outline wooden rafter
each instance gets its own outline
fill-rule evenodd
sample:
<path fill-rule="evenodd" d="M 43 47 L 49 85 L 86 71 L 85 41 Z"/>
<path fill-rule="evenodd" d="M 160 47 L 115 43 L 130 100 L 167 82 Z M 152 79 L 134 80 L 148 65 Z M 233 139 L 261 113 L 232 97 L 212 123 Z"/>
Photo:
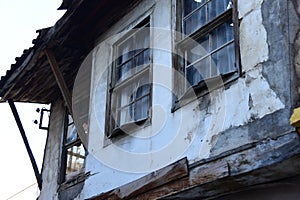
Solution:
<path fill-rule="evenodd" d="M 70 114 L 73 116 L 72 113 L 72 106 L 71 95 L 66 83 L 61 72 L 59 68 L 56 60 L 52 51 L 53 50 L 47 49 L 45 49 L 44 52 L 47 57 L 49 63 L 54 76 L 59 87 L 61 92 Z"/>

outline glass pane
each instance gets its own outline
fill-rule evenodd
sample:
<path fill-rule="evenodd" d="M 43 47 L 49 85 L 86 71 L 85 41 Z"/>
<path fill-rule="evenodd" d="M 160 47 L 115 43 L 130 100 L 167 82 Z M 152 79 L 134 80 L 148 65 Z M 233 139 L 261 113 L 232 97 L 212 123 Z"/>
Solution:
<path fill-rule="evenodd" d="M 139 31 L 135 33 L 136 46 L 135 48 L 136 50 L 140 50 L 140 51 L 146 48 L 149 48 L 150 46 L 150 34 L 149 30 L 150 31 L 148 27 L 146 27 L 139 30 Z"/>
<path fill-rule="evenodd" d="M 232 71 L 236 70 L 235 67 L 235 58 L 234 43 L 231 43 L 231 44 L 212 54 L 212 60 L 213 64 L 219 71 L 218 75 L 219 74 L 225 74 Z"/>
<path fill-rule="evenodd" d="M 134 51 L 135 49 L 133 45 L 134 45 L 133 40 L 134 39 L 130 38 L 126 40 L 118 46 L 118 55 L 119 59 L 118 60 L 118 64 L 121 64 L 127 61 L 128 60 L 134 55 L 135 51 Z"/>
<path fill-rule="evenodd" d="M 84 166 L 85 155 L 85 151 L 83 146 L 82 144 L 79 146 L 74 146 L 67 149 L 67 159 L 66 174 L 77 171 L 83 168 Z"/>
<path fill-rule="evenodd" d="M 118 101 L 112 105 L 114 106 L 111 108 L 116 110 L 112 112 L 116 114 L 116 124 L 119 126 L 129 122 L 132 122 L 137 119 L 141 119 L 135 117 L 135 113 L 138 112 L 143 112 L 143 113 L 146 111 L 140 111 L 140 108 L 137 108 L 135 104 L 139 100 L 136 98 L 141 98 L 141 97 L 149 94 L 150 92 L 149 78 L 148 71 L 146 71 L 144 76 L 142 76 L 138 79 L 134 80 L 124 87 L 114 90 L 112 98 Z M 139 116 L 145 116 L 144 114 L 142 115 Z M 135 110 L 139 109 L 139 111 Z"/>
<path fill-rule="evenodd" d="M 134 112 L 133 105 L 135 104 L 130 104 L 129 106 L 123 107 L 120 111 L 120 119 L 118 125 L 121 126 L 127 123 L 132 122 L 134 121 L 133 116 L 134 116 Z"/>
<path fill-rule="evenodd" d="M 231 7 L 232 3 L 231 4 L 231 0 L 213 0 L 208 3 L 208 9 L 209 17 L 208 21 L 212 20 L 218 16 Z"/>
<path fill-rule="evenodd" d="M 117 106 L 119 108 L 123 107 L 127 105 L 131 102 L 132 102 L 132 96 L 134 93 L 135 88 L 135 84 L 131 84 L 129 85 L 124 88 L 120 89 L 121 90 L 118 94 L 119 102 Z"/>
<path fill-rule="evenodd" d="M 210 58 L 211 57 L 207 57 L 202 60 L 191 66 L 188 66 L 187 69 L 186 74 L 187 72 L 187 80 L 190 85 L 196 85 L 202 80 L 210 77 L 211 75 Z"/>
<path fill-rule="evenodd" d="M 189 35 L 198 29 L 205 24 L 207 20 L 206 19 L 206 6 L 203 7 L 191 15 L 191 16 L 184 20 L 183 25 L 184 33 L 187 35 Z"/>
<path fill-rule="evenodd" d="M 183 8 L 184 8 L 183 11 L 183 15 L 185 16 L 187 15 L 194 10 L 202 5 L 207 1 L 205 0 L 182 0 Z"/>
<path fill-rule="evenodd" d="M 72 125 L 69 125 L 67 131 L 67 135 L 65 143 L 68 144 L 76 140 L 77 138 L 77 133 L 76 128 L 74 124 L 70 124 Z"/>
<path fill-rule="evenodd" d="M 210 57 L 206 57 L 206 58 L 196 63 L 194 66 L 198 71 L 200 74 L 200 75 L 203 79 L 207 79 L 207 78 L 211 77 L 211 70 L 210 61 Z"/>
<path fill-rule="evenodd" d="M 192 63 L 201 58 L 209 53 L 209 36 L 207 35 L 203 37 L 194 41 L 193 42 L 190 46 L 187 47 L 187 52 L 186 59 L 188 63 Z"/>
<path fill-rule="evenodd" d="M 136 61 L 136 72 L 138 72 L 145 68 L 150 62 L 150 49 L 147 49 L 145 50 L 138 55 L 137 54 Z"/>
<path fill-rule="evenodd" d="M 229 21 L 224 23 L 217 28 L 211 33 L 212 39 L 212 49 L 214 50 L 220 47 L 228 42 L 233 40 L 234 39 L 234 35 L 233 24 L 232 20 Z"/>
<path fill-rule="evenodd" d="M 137 89 L 136 95 L 136 99 L 141 97 L 145 95 L 150 93 L 150 85 L 148 84 L 144 85 L 143 85 Z"/>
<path fill-rule="evenodd" d="M 134 120 L 137 121 L 139 120 L 148 118 L 149 104 L 149 96 L 146 96 L 136 102 L 135 104 L 134 115 Z"/>
<path fill-rule="evenodd" d="M 129 61 L 122 65 L 118 67 L 117 68 L 117 75 L 116 80 L 117 82 L 120 81 L 124 80 L 133 74 L 134 74 L 135 60 L 133 59 Z"/>
<path fill-rule="evenodd" d="M 203 80 L 203 78 L 200 74 L 198 70 L 193 66 L 189 66 L 186 71 L 186 75 L 187 83 L 188 83 L 187 88 L 191 86 L 196 85 L 200 82 L 199 81 Z"/>

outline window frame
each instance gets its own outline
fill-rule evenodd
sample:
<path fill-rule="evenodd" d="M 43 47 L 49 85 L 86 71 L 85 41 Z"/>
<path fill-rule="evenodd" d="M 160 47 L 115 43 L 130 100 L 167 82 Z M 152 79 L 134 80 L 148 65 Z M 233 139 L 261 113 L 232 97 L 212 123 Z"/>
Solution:
<path fill-rule="evenodd" d="M 152 44 L 152 33 L 151 29 L 152 23 L 152 10 L 138 20 L 127 26 L 126 33 L 112 45 L 111 56 L 112 61 L 111 62 L 110 70 L 108 70 L 107 92 L 106 105 L 106 113 L 105 134 L 104 147 L 110 144 L 110 140 L 117 138 L 122 137 L 126 135 L 123 130 L 129 131 L 130 133 L 150 125 L 151 124 L 152 114 L 151 107 L 152 109 L 152 76 L 153 78 L 152 69 L 152 58 L 153 52 L 151 48 Z M 133 102 L 129 102 L 127 106 L 129 106 L 129 104 L 133 104 L 148 95 L 149 101 L 149 110 L 147 118 L 139 120 L 126 123 L 122 125 L 117 128 L 113 128 L 116 122 L 113 122 L 114 118 L 112 115 L 112 105 L 114 100 L 113 97 L 113 90 L 122 90 L 122 87 L 125 87 L 135 83 L 139 78 L 148 78 L 149 86 L 149 93 L 138 98 L 138 100 L 135 99 Z M 119 82 L 118 83 L 116 79 L 117 73 L 117 67 L 118 56 L 120 57 L 122 55 L 118 55 L 118 46 L 126 40 L 130 39 L 134 34 L 141 30 L 145 29 L 149 28 L 149 47 L 137 53 L 128 60 L 123 63 L 125 63 L 132 59 L 134 59 L 141 54 L 149 50 L 149 60 L 142 69 L 134 73 Z M 139 89 L 140 87 L 135 88 Z"/>
<path fill-rule="evenodd" d="M 71 125 L 75 123 L 74 121 L 70 122 L 69 121 L 69 114 L 66 108 L 66 112 L 64 120 L 64 125 L 61 149 L 61 165 L 60 180 L 60 184 L 69 184 L 75 181 L 76 182 L 77 178 L 85 173 L 85 167 L 87 152 L 80 139 L 78 133 L 76 133 L 76 138 L 72 140 L 69 142 L 67 141 L 68 129 Z M 81 146 L 81 144 L 84 149 L 85 153 L 84 160 L 83 167 L 77 171 L 71 172 L 67 175 L 68 149 L 69 149 L 76 146 Z M 77 184 L 76 183 L 72 183 L 75 184 Z"/>
<path fill-rule="evenodd" d="M 240 23 L 237 10 L 238 4 L 238 0 L 232 0 L 232 7 L 229 9 L 224 11 L 220 14 L 214 18 L 209 21 L 205 24 L 188 35 L 185 35 L 184 31 L 183 16 L 183 12 L 184 8 L 182 4 L 182 0 L 176 0 L 176 7 L 174 10 L 175 14 L 175 18 L 174 29 L 178 32 L 174 35 L 175 41 L 173 46 L 175 54 L 173 56 L 173 66 L 174 70 L 173 77 L 173 90 L 175 94 L 173 98 L 173 106 L 170 112 L 175 112 L 176 110 L 189 103 L 209 93 L 209 90 L 213 90 L 218 88 L 224 86 L 224 84 L 229 84 L 239 78 L 242 74 L 240 58 L 239 39 L 239 27 Z M 184 57 L 180 51 L 181 47 L 187 45 L 190 41 L 203 38 L 206 35 L 212 32 L 221 25 L 232 19 L 233 25 L 233 39 L 235 58 L 235 64 L 236 66 L 235 71 L 221 75 L 213 76 L 208 78 L 201 81 L 196 85 L 193 85 L 188 88 L 185 88 L 186 83 L 185 65 L 181 66 L 179 59 Z M 212 86 L 208 90 L 206 83 Z M 195 63 L 199 62 L 199 58 Z M 190 12 L 195 12 L 196 8 L 195 10 Z M 207 1 L 210 2 L 211 0 Z"/>

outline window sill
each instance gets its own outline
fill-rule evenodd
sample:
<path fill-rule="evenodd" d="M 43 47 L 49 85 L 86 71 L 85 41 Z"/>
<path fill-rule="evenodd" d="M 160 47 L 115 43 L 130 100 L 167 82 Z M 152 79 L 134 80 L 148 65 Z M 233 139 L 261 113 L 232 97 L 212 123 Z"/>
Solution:
<path fill-rule="evenodd" d="M 60 184 L 60 188 L 58 189 L 63 190 L 64 190 L 69 188 L 80 183 L 85 181 L 90 174 L 88 173 L 90 172 L 86 173 L 85 172 L 85 168 L 83 168 L 75 172 L 71 173 L 67 175 L 66 176 L 66 180 L 62 183 Z"/>
<path fill-rule="evenodd" d="M 173 113 L 177 110 L 186 105 L 208 94 L 212 91 L 222 87 L 230 83 L 235 80 L 239 77 L 238 71 L 233 71 L 228 73 L 202 80 L 196 85 L 189 87 L 183 95 L 175 101 L 174 102 L 171 111 Z"/>
<path fill-rule="evenodd" d="M 130 122 L 124 124 L 119 127 L 115 128 L 112 132 L 110 136 L 108 136 L 108 139 L 112 139 L 117 137 L 120 136 L 124 136 L 129 135 L 134 132 L 149 125 L 150 125 L 150 118 L 148 117 L 136 121 Z"/>

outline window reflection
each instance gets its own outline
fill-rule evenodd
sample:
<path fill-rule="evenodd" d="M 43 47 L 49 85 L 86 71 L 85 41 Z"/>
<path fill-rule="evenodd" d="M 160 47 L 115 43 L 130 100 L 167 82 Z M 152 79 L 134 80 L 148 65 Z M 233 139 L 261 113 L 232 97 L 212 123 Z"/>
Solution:
<path fill-rule="evenodd" d="M 71 115 L 67 114 L 65 121 L 65 130 L 62 154 L 62 168 L 63 174 L 62 172 L 61 182 L 67 182 L 71 180 L 76 179 L 79 173 L 83 171 L 85 162 L 86 152 L 77 133 L 75 125 Z"/>
<path fill-rule="evenodd" d="M 196 31 L 201 27 L 214 19 L 229 9 L 232 8 L 232 0 L 196 0 L 198 1 L 192 0 L 182 0 L 183 10 L 183 32 L 187 35 L 189 35 Z"/>
<path fill-rule="evenodd" d="M 73 146 L 67 149 L 67 160 L 66 175 L 67 175 L 73 172 L 81 170 L 84 166 L 85 156 L 85 152 L 84 148 L 82 144 L 78 145 L 80 146 Z"/>

